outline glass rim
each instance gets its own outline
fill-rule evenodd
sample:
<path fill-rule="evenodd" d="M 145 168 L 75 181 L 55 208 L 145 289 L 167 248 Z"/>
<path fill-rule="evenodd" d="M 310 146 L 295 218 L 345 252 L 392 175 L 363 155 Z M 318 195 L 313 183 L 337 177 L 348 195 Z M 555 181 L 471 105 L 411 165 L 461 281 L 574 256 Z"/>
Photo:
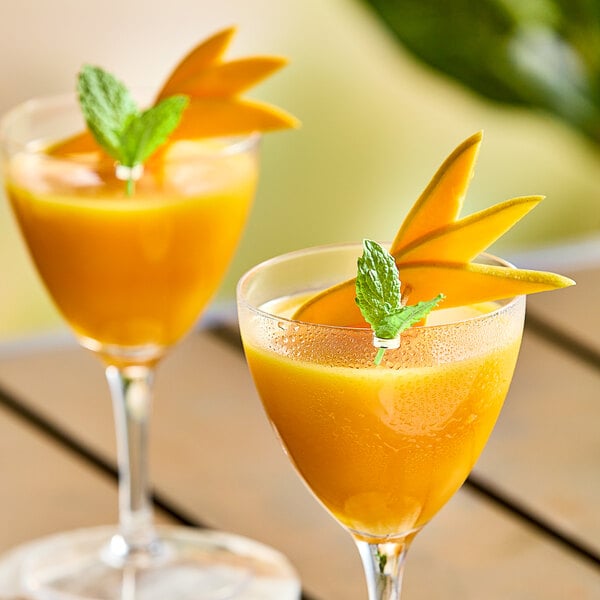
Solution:
<path fill-rule="evenodd" d="M 260 271 L 288 260 L 309 253 L 315 253 L 322 250 L 342 249 L 362 246 L 362 242 L 334 242 L 334 243 L 312 246 L 284 253 L 265 260 L 252 267 L 241 276 L 236 287 L 238 303 L 254 313 L 266 318 L 290 324 L 314 327 L 327 330 L 353 333 L 365 332 L 372 336 L 372 329 L 365 327 L 357 327 L 323 324 L 280 316 L 269 312 L 254 305 L 246 299 L 246 295 L 243 291 L 248 282 Z M 430 331 L 440 330 L 463 323 L 482 322 L 498 316 L 502 313 L 510 310 L 526 296 L 518 295 L 496 300 L 503 302 L 498 307 L 492 311 L 444 323 L 421 326 L 417 328 L 409 328 L 400 335 L 415 329 Z M 482 257 L 497 262 L 500 266 L 515 268 L 513 264 L 491 253 L 484 252 L 479 254 L 477 258 Z M 392 242 L 383 242 L 384 247 L 388 247 Z"/>
<path fill-rule="evenodd" d="M 22 115 L 31 114 L 44 108 L 59 108 L 78 107 L 77 96 L 76 92 L 63 92 L 63 93 L 35 96 L 27 99 L 11 107 L 0 116 L 0 148 L 4 149 L 10 147 L 17 151 L 32 154 L 39 153 L 39 148 L 32 147 L 31 142 L 23 142 L 6 133 L 9 125 Z M 204 138 L 181 138 L 180 142 L 193 142 L 201 140 L 223 141 L 223 146 L 215 149 L 209 153 L 213 156 L 240 154 L 257 146 L 262 136 L 261 131 L 254 131 L 246 134 L 218 136 L 208 136 Z M 48 155 L 47 160 L 70 161 L 71 156 L 57 157 Z M 138 96 L 136 92 L 141 92 L 149 94 L 150 90 L 145 88 L 133 88 L 134 97 Z M 188 158 L 176 159 L 170 159 L 175 162 L 189 160 Z"/>

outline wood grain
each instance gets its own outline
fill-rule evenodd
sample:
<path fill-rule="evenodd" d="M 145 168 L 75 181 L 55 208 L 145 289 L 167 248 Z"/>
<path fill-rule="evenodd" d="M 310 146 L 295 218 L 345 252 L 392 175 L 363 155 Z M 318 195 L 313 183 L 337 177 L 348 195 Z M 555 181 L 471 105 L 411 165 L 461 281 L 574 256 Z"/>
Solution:
<path fill-rule="evenodd" d="M 173 506 L 207 524 L 255 538 L 284 551 L 298 569 L 308 592 L 318 599 L 364 600 L 366 594 L 358 556 L 349 537 L 325 512 L 302 485 L 281 450 L 263 414 L 240 351 L 206 333 L 190 336 L 165 362 L 159 372 L 151 440 L 152 475 L 156 488 Z M 599 572 L 521 520 L 463 489 L 417 539 L 409 554 L 405 596 L 415 600 L 427 598 L 561 600 L 565 598 L 596 599 L 600 584 Z M 519 369 L 504 416 L 478 469 L 520 498 L 557 519 L 560 524 L 586 535 L 595 505 L 585 508 L 586 498 L 596 501 L 595 491 L 589 496 L 573 482 L 570 436 L 563 436 L 563 447 L 556 449 L 556 428 L 566 413 L 539 411 L 544 395 L 532 401 L 530 391 L 538 380 L 557 390 L 570 385 L 572 376 L 581 382 L 588 376 L 593 386 L 595 375 L 575 362 L 566 369 L 563 356 L 527 335 Z M 71 344 L 21 353 L 14 351 L 0 358 L 0 383 L 9 391 L 102 456 L 114 461 L 114 441 L 110 403 L 100 364 L 95 358 Z M 552 501 L 558 490 L 563 493 L 564 483 L 581 504 L 570 506 Z M 566 454 L 557 468 L 546 462 L 545 444 L 557 454 Z M 23 515 L 16 509 L 15 529 L 18 533 Z M 589 403 L 589 396 L 579 394 L 579 402 Z M 583 403 L 574 413 L 585 415 Z M 581 453 L 590 448 L 579 440 Z M 533 479 L 547 478 L 537 487 Z M 574 424 L 574 431 L 588 432 Z M 550 426 L 540 425 L 547 416 Z"/>

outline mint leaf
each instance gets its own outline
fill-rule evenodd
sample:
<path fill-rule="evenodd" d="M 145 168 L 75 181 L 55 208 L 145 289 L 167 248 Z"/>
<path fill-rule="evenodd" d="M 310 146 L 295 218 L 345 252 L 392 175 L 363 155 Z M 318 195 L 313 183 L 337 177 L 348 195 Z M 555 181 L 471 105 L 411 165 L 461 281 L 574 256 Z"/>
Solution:
<path fill-rule="evenodd" d="M 131 195 L 133 191 L 134 179 L 141 174 L 141 168 L 133 169 L 143 164 L 156 149 L 164 143 L 179 123 L 184 110 L 189 102 L 189 97 L 181 95 L 167 98 L 141 113 L 131 94 L 122 82 L 99 67 L 86 65 L 80 71 L 77 87 L 80 105 L 87 125 L 99 145 L 125 169 L 117 170 L 117 176 L 127 181 L 127 194 Z"/>
<path fill-rule="evenodd" d="M 358 274 L 356 282 L 356 301 L 366 321 L 375 329 L 385 316 L 401 308 L 400 295 L 400 284 L 397 267 L 393 258 L 380 245 L 373 241 L 366 239 L 363 242 L 363 254 L 358 260 Z"/>
<path fill-rule="evenodd" d="M 98 143 L 107 153 L 118 161 L 122 163 L 122 136 L 129 123 L 139 113 L 135 102 L 126 87 L 112 75 L 98 67 L 85 64 L 79 75 L 77 89 L 81 108 L 88 127 Z"/>
<path fill-rule="evenodd" d="M 358 272 L 356 282 L 356 302 L 365 320 L 370 324 L 376 339 L 385 340 L 392 340 L 397 338 L 401 332 L 420 320 L 436 307 L 443 298 L 443 294 L 439 294 L 436 298 L 408 306 L 402 306 L 401 299 L 401 288 L 398 270 L 393 257 L 381 246 L 376 242 L 366 239 L 363 242 L 363 254 L 358 260 Z M 385 348 L 380 347 L 375 359 L 375 364 L 380 364 Z"/>
<path fill-rule="evenodd" d="M 375 332 L 376 336 L 385 339 L 390 339 L 396 336 L 400 332 L 408 328 L 422 319 L 434 309 L 444 297 L 443 294 L 440 294 L 433 299 L 426 301 L 421 301 L 414 305 L 410 305 L 402 307 L 397 311 L 383 317 L 380 323 L 378 323 Z"/>
<path fill-rule="evenodd" d="M 122 136 L 122 145 L 124 160 L 123 164 L 131 167 L 144 162 L 158 147 L 164 143 L 179 123 L 183 112 L 189 102 L 189 97 L 182 95 L 178 95 L 164 99 L 156 105 L 146 110 L 130 121 Z"/>

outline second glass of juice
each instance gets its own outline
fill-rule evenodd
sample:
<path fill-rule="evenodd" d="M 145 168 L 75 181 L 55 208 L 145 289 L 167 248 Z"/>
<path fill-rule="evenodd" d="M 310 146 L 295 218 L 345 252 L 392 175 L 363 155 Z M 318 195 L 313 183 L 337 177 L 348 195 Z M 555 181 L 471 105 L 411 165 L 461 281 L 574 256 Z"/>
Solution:
<path fill-rule="evenodd" d="M 242 278 L 238 286 L 238 309 L 247 361 L 266 412 L 296 469 L 322 504 L 352 535 L 362 555 L 372 600 L 399 599 L 402 563 L 407 547 L 418 532 L 462 485 L 483 449 L 497 419 L 510 384 L 521 341 L 525 303 L 524 297 L 435 311 L 428 316 L 426 326 L 415 326 L 402 333 L 398 349 L 387 350 L 379 367 L 373 363 L 377 351 L 371 329 L 302 322 L 293 318 L 296 309 L 319 291 L 356 276 L 356 261 L 363 248 L 358 243 L 312 248 L 281 256 L 256 266 Z M 506 264 L 484 255 L 478 260 L 496 264 Z"/>

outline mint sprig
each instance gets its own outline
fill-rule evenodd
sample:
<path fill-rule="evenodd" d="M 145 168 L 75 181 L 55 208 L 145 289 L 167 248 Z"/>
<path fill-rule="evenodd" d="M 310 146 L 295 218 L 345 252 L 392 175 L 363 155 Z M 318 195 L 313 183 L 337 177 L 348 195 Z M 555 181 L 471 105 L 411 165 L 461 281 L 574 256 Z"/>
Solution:
<path fill-rule="evenodd" d="M 135 101 L 126 86 L 111 74 L 96 66 L 84 65 L 79 74 L 77 88 L 80 104 L 87 126 L 99 145 L 125 169 L 127 185 L 127 195 L 132 195 L 134 190 L 135 169 L 142 165 L 157 148 L 164 143 L 179 123 L 184 110 L 190 101 L 186 95 L 178 95 L 167 98 L 146 110 L 140 111 Z"/>
<path fill-rule="evenodd" d="M 422 319 L 437 306 L 444 297 L 442 293 L 433 299 L 408 306 L 403 306 L 401 302 L 401 288 L 399 274 L 394 258 L 379 244 L 366 238 L 363 242 L 363 254 L 358 260 L 358 272 L 356 282 L 356 302 L 364 318 L 371 326 L 376 340 L 391 340 L 398 339 L 400 333 Z M 380 346 L 374 361 L 376 365 L 380 364 L 386 348 Z"/>

